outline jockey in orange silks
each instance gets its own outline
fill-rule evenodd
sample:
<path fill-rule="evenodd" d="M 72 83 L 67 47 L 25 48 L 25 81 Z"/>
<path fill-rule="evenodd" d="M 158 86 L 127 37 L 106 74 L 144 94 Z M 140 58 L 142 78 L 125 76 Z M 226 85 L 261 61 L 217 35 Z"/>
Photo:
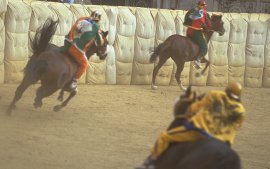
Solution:
<path fill-rule="evenodd" d="M 99 45 L 101 42 L 101 38 L 99 33 L 100 29 L 100 27 L 99 22 L 101 18 L 101 14 L 97 11 L 93 11 L 90 17 L 82 17 L 77 20 L 73 25 L 70 31 L 66 36 L 64 46 L 62 50 L 69 53 L 75 60 L 79 65 L 78 69 L 73 80 L 71 84 L 71 88 L 76 88 L 78 80 L 87 69 L 88 65 L 88 60 L 86 56 L 86 52 L 89 48 L 95 41 L 95 39 Z"/>

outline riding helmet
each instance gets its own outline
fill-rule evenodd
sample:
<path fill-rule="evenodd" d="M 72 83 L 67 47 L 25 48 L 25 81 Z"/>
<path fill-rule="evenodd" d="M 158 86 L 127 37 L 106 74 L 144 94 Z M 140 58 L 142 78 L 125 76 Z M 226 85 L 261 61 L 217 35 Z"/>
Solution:
<path fill-rule="evenodd" d="M 225 90 L 225 91 L 230 98 L 231 96 L 231 98 L 236 100 L 240 100 L 240 99 L 242 92 L 242 88 L 241 84 L 235 81 L 230 81 L 232 82 L 229 82 Z"/>
<path fill-rule="evenodd" d="M 199 6 L 206 6 L 206 2 L 203 0 L 199 0 L 198 5 Z"/>
<path fill-rule="evenodd" d="M 91 16 L 92 20 L 97 21 L 99 21 L 101 18 L 101 13 L 100 12 L 96 10 L 97 11 L 93 11 L 91 14 Z"/>

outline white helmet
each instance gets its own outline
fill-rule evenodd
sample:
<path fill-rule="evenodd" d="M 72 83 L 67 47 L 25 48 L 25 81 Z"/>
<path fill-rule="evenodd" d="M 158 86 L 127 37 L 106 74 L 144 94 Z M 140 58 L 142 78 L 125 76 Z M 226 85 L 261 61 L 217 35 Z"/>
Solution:
<path fill-rule="evenodd" d="M 91 14 L 91 16 L 92 20 L 97 21 L 99 21 L 101 18 L 101 13 L 100 12 L 96 10 L 97 11 L 93 11 Z"/>

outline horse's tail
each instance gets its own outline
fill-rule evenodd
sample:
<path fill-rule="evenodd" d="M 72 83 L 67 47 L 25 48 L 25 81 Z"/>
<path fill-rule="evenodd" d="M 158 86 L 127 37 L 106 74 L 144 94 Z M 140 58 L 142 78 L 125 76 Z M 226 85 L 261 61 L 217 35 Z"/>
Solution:
<path fill-rule="evenodd" d="M 38 28 L 36 33 L 33 39 L 31 39 L 31 46 L 33 54 L 29 61 L 28 62 L 24 70 L 24 74 L 27 79 L 34 83 L 42 73 L 46 70 L 47 66 L 47 62 L 42 60 L 39 60 L 37 59 L 40 54 L 45 51 L 49 44 L 52 38 L 56 31 L 59 20 L 55 21 L 54 22 L 52 18 L 48 18 L 45 22 L 44 25 Z"/>
<path fill-rule="evenodd" d="M 56 31 L 59 20 L 55 21 L 51 18 L 48 18 L 45 22 L 43 26 L 38 28 L 33 40 L 31 40 L 31 47 L 33 52 L 33 56 L 36 57 L 41 53 L 47 49 L 48 45 Z"/>
<path fill-rule="evenodd" d="M 153 53 L 151 54 L 150 59 L 150 63 L 154 63 L 157 57 L 160 56 L 162 55 L 160 54 L 162 54 L 164 50 L 166 50 L 169 46 L 166 41 L 160 44 L 155 48 Z"/>

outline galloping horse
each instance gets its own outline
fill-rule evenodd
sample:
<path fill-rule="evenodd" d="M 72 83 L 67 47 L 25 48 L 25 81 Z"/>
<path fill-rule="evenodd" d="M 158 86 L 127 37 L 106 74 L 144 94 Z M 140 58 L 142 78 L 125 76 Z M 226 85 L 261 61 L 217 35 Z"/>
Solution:
<path fill-rule="evenodd" d="M 158 158 L 155 164 L 156 168 L 154 169 L 241 169 L 241 163 L 240 158 L 238 155 L 229 145 L 214 138 L 205 136 L 206 137 L 201 140 L 189 142 L 181 142 L 171 143 L 167 150 Z M 172 129 L 176 127 L 183 126 L 186 121 L 184 114 L 189 106 L 197 98 L 195 95 L 194 99 L 189 99 L 192 93 L 190 86 L 182 97 L 175 103 L 174 114 L 175 118 L 172 122 L 168 128 L 168 130 Z M 180 101 L 184 99 L 186 101 Z"/>
<path fill-rule="evenodd" d="M 185 62 L 192 61 L 196 59 L 199 54 L 199 46 L 193 41 L 190 38 L 183 36 L 175 34 L 170 36 L 162 43 L 157 46 L 154 51 L 150 58 L 150 62 L 152 63 L 157 59 L 155 58 L 159 57 L 159 61 L 153 70 L 152 81 L 152 89 L 157 89 L 157 87 L 155 83 L 157 73 L 164 63 L 171 57 L 176 64 L 177 65 L 177 69 L 175 75 L 175 77 L 180 88 L 180 89 L 185 90 L 185 88 L 183 87 L 180 79 L 181 73 L 184 67 Z M 211 30 L 204 30 L 203 33 L 208 43 L 214 31 L 219 33 L 220 37 L 224 34 L 225 30 L 223 26 L 222 15 L 219 15 L 213 14 L 210 19 L 212 24 L 212 26 Z M 202 63 L 206 63 L 206 64 L 203 70 L 197 76 L 203 74 L 206 70 L 210 63 L 207 59 L 203 58 Z"/>
<path fill-rule="evenodd" d="M 77 88 L 71 88 L 70 85 L 76 71 L 78 67 L 78 65 L 68 54 L 61 52 L 61 48 L 57 46 L 50 43 L 51 40 L 57 28 L 59 21 L 54 21 L 50 18 L 45 21 L 43 26 L 38 29 L 33 40 L 31 44 L 33 54 L 26 66 L 24 72 L 24 77 L 22 81 L 16 90 L 13 100 L 7 109 L 7 113 L 10 114 L 15 107 L 16 102 L 21 98 L 25 90 L 31 85 L 37 83 L 40 79 L 41 85 L 37 90 L 34 105 L 35 108 L 41 107 L 43 98 L 51 95 L 59 89 L 61 90 L 58 100 L 63 101 L 64 90 L 70 93 L 69 97 L 63 102 L 61 104 L 54 107 L 54 111 L 59 111 L 62 107 L 66 106 L 71 98 L 75 96 L 77 92 Z M 108 42 L 106 38 L 108 32 L 102 32 L 100 33 L 104 41 L 100 46 L 95 43 L 91 46 L 87 52 L 87 56 L 90 56 L 96 52 L 100 59 L 105 59 L 107 55 L 107 46 Z"/>

